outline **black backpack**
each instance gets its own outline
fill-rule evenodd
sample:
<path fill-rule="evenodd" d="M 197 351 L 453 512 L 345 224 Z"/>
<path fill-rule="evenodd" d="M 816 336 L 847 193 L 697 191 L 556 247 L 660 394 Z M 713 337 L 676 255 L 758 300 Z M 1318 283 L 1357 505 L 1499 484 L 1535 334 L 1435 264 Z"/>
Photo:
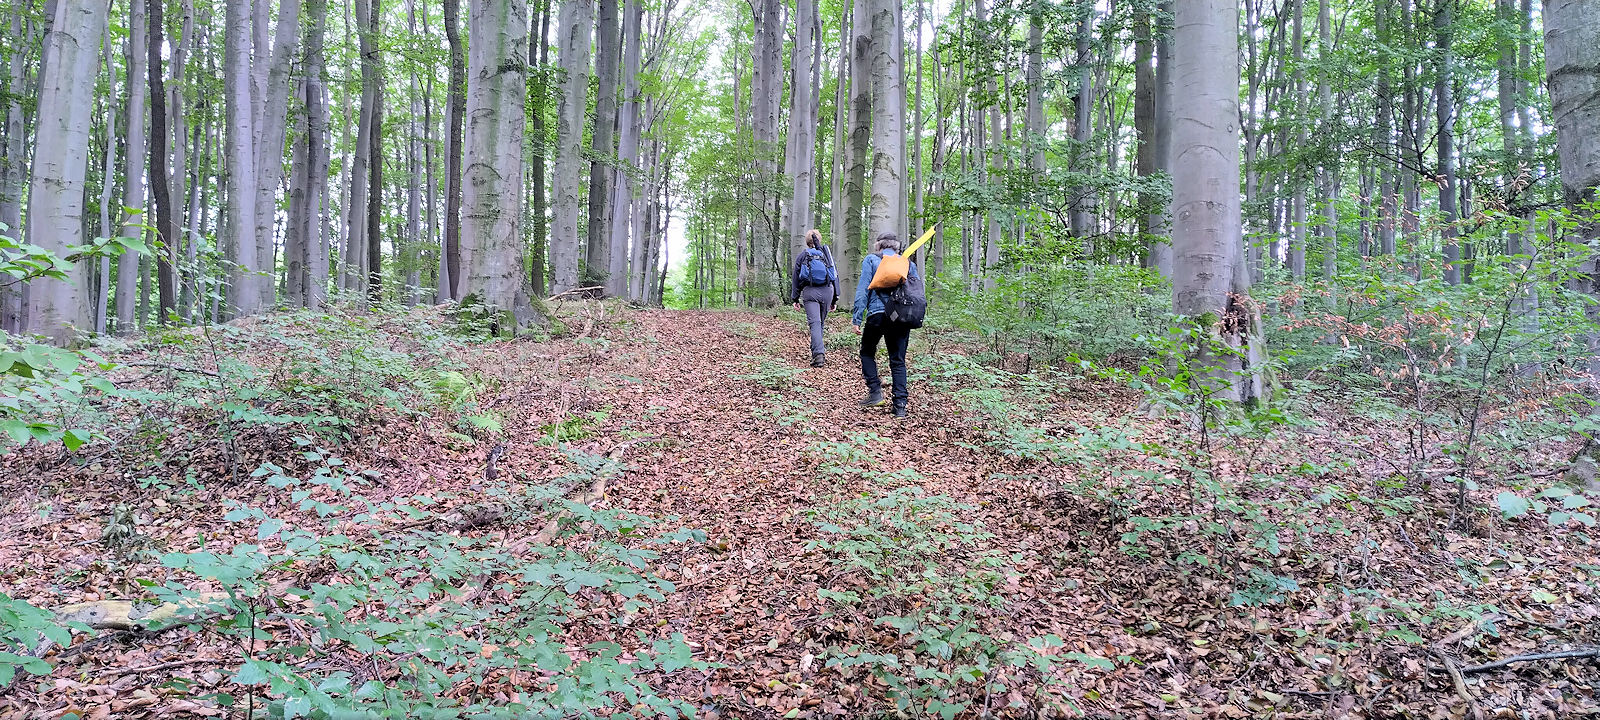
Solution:
<path fill-rule="evenodd" d="M 900 285 L 884 292 L 885 322 L 912 329 L 923 328 L 927 306 L 927 301 L 924 282 L 920 275 L 910 273 Z"/>

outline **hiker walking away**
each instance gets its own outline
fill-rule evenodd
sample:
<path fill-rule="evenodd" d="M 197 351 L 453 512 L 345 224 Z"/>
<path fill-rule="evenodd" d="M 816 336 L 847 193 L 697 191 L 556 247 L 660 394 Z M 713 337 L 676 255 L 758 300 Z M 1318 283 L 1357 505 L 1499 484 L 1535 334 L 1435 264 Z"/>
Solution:
<path fill-rule="evenodd" d="M 808 321 L 811 343 L 811 367 L 822 367 L 825 363 L 825 350 L 823 324 L 826 315 L 836 310 L 839 294 L 837 274 L 831 252 L 822 242 L 819 231 L 814 229 L 807 232 L 806 249 L 796 258 L 792 275 L 791 299 L 796 310 L 805 313 Z"/>
<path fill-rule="evenodd" d="M 911 330 L 921 327 L 926 308 L 925 291 L 916 265 L 898 254 L 901 247 L 900 239 L 894 233 L 883 233 L 874 244 L 874 251 L 863 259 L 853 310 L 854 331 L 862 335 L 860 350 L 862 371 L 869 395 L 859 404 L 864 410 L 884 405 L 881 379 L 876 359 L 878 344 L 882 339 L 888 352 L 892 378 L 892 412 L 896 418 L 906 417 L 908 400 L 906 356 Z"/>

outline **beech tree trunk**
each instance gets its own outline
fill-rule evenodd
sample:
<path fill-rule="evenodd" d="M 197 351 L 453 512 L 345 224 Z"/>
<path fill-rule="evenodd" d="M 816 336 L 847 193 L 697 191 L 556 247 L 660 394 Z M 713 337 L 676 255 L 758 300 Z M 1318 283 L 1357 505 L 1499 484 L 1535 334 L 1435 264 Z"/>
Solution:
<path fill-rule="evenodd" d="M 753 262 L 766 305 L 776 304 L 783 291 L 780 286 L 784 263 L 779 259 L 783 220 L 778 211 L 780 180 L 777 176 L 779 101 L 783 89 L 781 52 L 783 44 L 783 27 L 780 18 L 780 0 L 753 0 L 752 7 L 754 13 L 753 62 L 751 109 L 756 158 L 755 196 L 757 212 L 753 213 L 753 243 L 758 252 Z"/>
<path fill-rule="evenodd" d="M 108 20 L 106 2 L 93 0 L 56 0 L 52 22 L 46 35 L 40 74 L 33 166 L 28 197 L 27 242 L 65 257 L 67 247 L 84 243 L 83 209 L 94 87 L 99 59 L 98 48 Z M 23 328 L 65 345 L 91 324 L 86 267 L 75 263 L 67 272 L 66 280 L 40 279 L 30 283 Z"/>
<path fill-rule="evenodd" d="M 482 303 L 494 314 L 494 331 L 505 336 L 540 322 L 527 295 L 522 259 L 523 148 L 527 83 L 526 47 L 528 27 L 527 9 L 523 0 L 469 0 L 468 122 L 465 135 L 465 165 L 461 254 L 466 273 L 463 279 L 464 299 Z"/>
<path fill-rule="evenodd" d="M 594 28 L 592 0 L 562 0 L 558 30 L 559 60 L 563 75 L 560 85 L 561 95 L 557 109 L 557 144 L 552 173 L 552 231 L 550 241 L 550 257 L 552 268 L 552 292 L 559 293 L 578 287 L 580 255 L 583 247 L 578 228 L 582 160 L 580 152 L 587 105 L 591 34 Z"/>
<path fill-rule="evenodd" d="M 1437 150 L 1438 174 L 1444 180 L 1439 192 L 1439 209 L 1442 216 L 1442 237 L 1445 281 L 1452 286 L 1461 283 L 1461 252 L 1457 238 L 1457 206 L 1459 191 L 1455 160 L 1455 113 L 1452 71 L 1452 30 L 1455 0 L 1437 0 L 1434 19 L 1437 59 L 1435 79 L 1436 117 L 1439 128 Z"/>
<path fill-rule="evenodd" d="M 34 23 L 24 25 L 22 8 L 14 7 L 10 13 L 9 36 L 17 42 L 9 51 L 5 109 L 5 141 L 0 159 L 0 227 L 0 232 L 15 239 L 26 237 L 22 222 L 22 206 L 24 182 L 28 166 L 24 109 L 24 99 L 32 94 L 25 88 L 27 53 L 25 49 L 33 44 L 31 36 Z M 0 330 L 19 333 L 23 320 L 23 299 L 27 289 L 19 283 L 0 281 Z"/>
<path fill-rule="evenodd" d="M 606 287 L 608 296 L 621 297 L 629 293 L 629 267 L 630 263 L 629 240 L 633 224 L 635 175 L 638 163 L 638 143 L 641 118 L 639 100 L 640 89 L 638 77 L 641 65 L 643 4 L 640 0 L 626 0 L 623 22 L 623 103 L 618 117 L 619 131 L 619 163 L 613 174 L 609 249 Z M 640 242 L 635 234 L 633 242 Z"/>
<path fill-rule="evenodd" d="M 146 113 L 145 102 L 147 94 L 149 51 L 148 33 L 160 32 L 147 19 L 145 3 L 135 0 L 131 4 L 127 69 L 129 92 L 126 110 L 126 141 L 124 173 L 125 177 L 122 205 L 126 208 L 143 208 L 145 204 L 146 132 Z M 121 335 L 134 331 L 135 292 L 138 282 L 140 255 L 132 251 L 121 255 L 117 263 L 115 318 L 115 331 Z M 120 232 L 123 237 L 140 238 L 144 236 L 143 223 L 131 216 Z"/>
<path fill-rule="evenodd" d="M 813 57 L 814 48 L 811 16 L 816 0 L 796 0 L 795 31 L 791 60 L 791 97 L 788 128 L 788 151 L 785 163 L 787 178 L 792 184 L 785 220 L 788 258 L 797 257 L 805 246 L 805 236 L 811 225 L 811 185 L 814 168 L 816 121 L 812 99 L 813 63 L 820 59 Z"/>
<path fill-rule="evenodd" d="M 869 0 L 853 0 L 851 27 L 851 51 L 849 65 L 849 143 L 846 165 L 847 177 L 844 183 L 842 237 L 836 240 L 840 261 L 837 265 L 842 287 L 855 286 L 863 253 L 866 177 L 873 118 L 873 92 L 871 68 L 873 41 Z"/>
<path fill-rule="evenodd" d="M 611 198 L 611 185 L 613 170 L 607 159 L 615 153 L 615 126 L 617 119 L 617 94 L 619 55 L 618 0 L 599 0 L 595 28 L 595 74 L 597 83 L 595 120 L 591 134 L 591 153 L 596 159 L 590 162 L 584 284 L 610 286 L 606 274 L 610 265 L 610 214 L 606 208 Z"/>
<path fill-rule="evenodd" d="M 253 89 L 251 78 L 251 8 L 242 3 L 230 2 L 225 7 L 224 91 L 227 128 L 226 136 L 227 176 L 226 199 L 226 224 L 221 243 L 225 257 L 234 262 L 226 292 L 227 315 L 241 316 L 255 314 L 260 306 L 261 293 L 257 290 L 256 275 L 261 269 L 255 235 L 256 204 L 258 200 L 256 158 L 254 143 L 256 137 Z"/>
<path fill-rule="evenodd" d="M 450 69 L 447 113 L 448 125 L 445 154 L 446 179 L 444 232 L 441 247 L 439 301 L 461 298 L 461 258 L 459 248 L 461 228 L 462 154 L 466 83 L 465 48 L 460 37 L 459 0 L 443 0 L 445 30 L 450 56 Z"/>
<path fill-rule="evenodd" d="M 1239 146 L 1238 0 L 1184 0 L 1176 4 L 1173 36 L 1175 96 L 1187 99 L 1173 106 L 1172 166 L 1173 184 L 1174 312 L 1192 324 L 1204 340 L 1191 349 L 1191 360 L 1209 371 L 1205 391 L 1230 402 L 1253 402 L 1265 397 L 1259 316 L 1248 299 L 1249 279 L 1243 258 L 1242 223 L 1238 182 L 1240 165 Z"/>
<path fill-rule="evenodd" d="M 899 22 L 899 0 L 869 0 L 871 30 L 873 38 L 871 67 L 873 88 L 873 172 L 870 203 L 868 207 L 870 239 L 886 233 L 900 234 L 904 185 L 902 156 L 905 132 L 905 106 L 899 101 L 902 91 L 900 66 L 902 58 L 896 50 L 896 41 L 902 32 Z M 902 247 L 909 244 L 902 237 Z"/>
<path fill-rule="evenodd" d="M 148 78 L 151 108 L 150 176 L 154 179 L 152 186 L 155 209 L 154 221 L 160 246 L 156 253 L 158 300 L 157 322 L 164 325 L 176 307 L 177 295 L 175 266 L 178 237 L 178 215 L 171 193 L 172 186 L 168 164 L 168 119 L 165 88 L 163 82 L 161 49 L 163 44 L 164 21 L 162 0 L 149 0 Z"/>

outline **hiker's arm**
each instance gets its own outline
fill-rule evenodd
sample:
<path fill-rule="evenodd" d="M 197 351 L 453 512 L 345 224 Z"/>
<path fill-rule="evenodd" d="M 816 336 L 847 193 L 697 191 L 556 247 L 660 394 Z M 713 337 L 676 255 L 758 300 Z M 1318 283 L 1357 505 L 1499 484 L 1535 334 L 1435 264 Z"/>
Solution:
<path fill-rule="evenodd" d="M 877 256 L 869 255 L 863 259 L 854 299 L 853 310 L 853 323 L 858 327 L 864 323 L 867 309 L 869 288 L 875 269 L 872 265 L 872 261 Z"/>

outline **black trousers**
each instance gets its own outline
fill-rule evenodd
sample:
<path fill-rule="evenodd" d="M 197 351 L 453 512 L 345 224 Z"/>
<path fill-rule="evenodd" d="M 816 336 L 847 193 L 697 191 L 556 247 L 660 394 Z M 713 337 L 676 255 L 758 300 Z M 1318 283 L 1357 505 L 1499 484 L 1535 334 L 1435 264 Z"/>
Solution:
<path fill-rule="evenodd" d="M 877 350 L 880 340 L 884 343 L 888 352 L 892 379 L 892 398 L 895 406 L 903 407 L 908 403 L 907 372 L 906 358 L 911 328 L 896 324 L 884 322 L 884 315 L 880 313 L 869 317 L 863 328 L 860 355 L 863 375 L 868 391 L 881 392 L 882 383 L 876 358 Z"/>

